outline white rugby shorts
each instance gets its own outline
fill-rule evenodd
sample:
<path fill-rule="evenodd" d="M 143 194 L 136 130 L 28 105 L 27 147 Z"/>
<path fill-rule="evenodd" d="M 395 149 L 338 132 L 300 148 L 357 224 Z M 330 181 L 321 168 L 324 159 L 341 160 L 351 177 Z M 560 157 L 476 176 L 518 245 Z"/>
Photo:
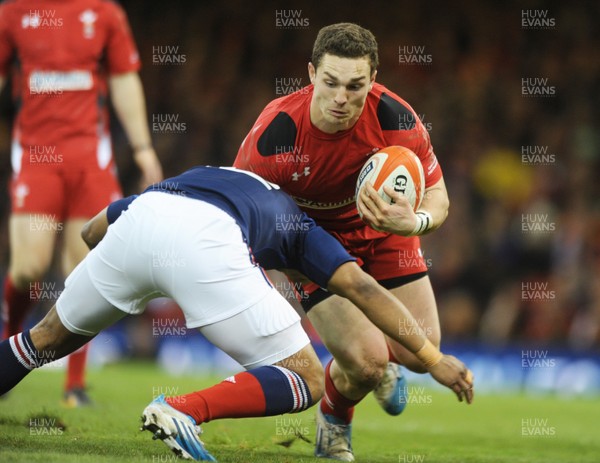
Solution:
<path fill-rule="evenodd" d="M 108 230 L 103 239 L 66 279 L 65 288 L 57 302 L 57 312 L 64 326 L 73 333 L 92 336 L 128 314 L 141 314 L 148 301 L 157 297 L 170 297 L 182 308 L 188 328 L 198 328 L 211 341 L 246 367 L 274 363 L 298 351 L 309 343 L 308 337 L 301 327 L 298 314 L 272 286 L 261 268 L 254 264 L 239 227 L 231 216 L 212 204 L 186 197 L 157 192 L 141 194 Z"/>

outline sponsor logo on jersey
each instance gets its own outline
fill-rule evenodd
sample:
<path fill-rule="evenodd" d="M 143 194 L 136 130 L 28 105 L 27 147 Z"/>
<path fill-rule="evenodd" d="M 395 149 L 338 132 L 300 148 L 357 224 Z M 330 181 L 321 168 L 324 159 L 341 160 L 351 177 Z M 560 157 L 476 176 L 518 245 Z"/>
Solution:
<path fill-rule="evenodd" d="M 31 94 L 57 93 L 61 93 L 65 91 L 80 91 L 92 89 L 93 84 L 93 78 L 91 72 L 87 71 L 70 71 L 66 72 L 52 71 L 33 71 L 29 77 L 29 86 Z"/>
<path fill-rule="evenodd" d="M 292 180 L 294 181 L 298 181 L 302 176 L 306 176 L 310 175 L 310 166 L 306 167 L 305 167 L 303 171 L 299 172 L 294 172 L 292 175 Z"/>

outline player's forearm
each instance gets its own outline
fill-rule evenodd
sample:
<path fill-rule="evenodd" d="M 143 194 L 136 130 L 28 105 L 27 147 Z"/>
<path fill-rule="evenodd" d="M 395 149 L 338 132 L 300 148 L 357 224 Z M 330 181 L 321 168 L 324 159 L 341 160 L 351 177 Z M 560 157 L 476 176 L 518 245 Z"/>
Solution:
<path fill-rule="evenodd" d="M 397 341 L 413 353 L 417 353 L 426 343 L 427 338 L 425 334 L 403 303 L 396 298 L 388 291 L 380 285 L 370 276 L 361 270 L 356 263 L 346 263 L 338 268 L 332 277 L 328 285 L 329 290 L 352 301 L 367 317 L 375 325 L 391 338 Z"/>
<path fill-rule="evenodd" d="M 84 225 L 81 232 L 81 236 L 89 249 L 93 249 L 102 239 L 105 235 L 108 227 L 107 208 L 105 208 Z"/>
<path fill-rule="evenodd" d="M 5 81 L 5 80 L 4 76 L 1 76 L 0 74 L 0 93 L 4 87 Z"/>
<path fill-rule="evenodd" d="M 109 82 L 111 101 L 119 120 L 122 125 L 134 152 L 152 147 L 151 138 L 147 120 L 145 99 L 142 84 L 138 74 L 134 72 L 124 74 L 111 76 Z"/>
<path fill-rule="evenodd" d="M 426 189 L 420 206 L 417 212 L 424 211 L 430 215 L 430 224 L 424 228 L 424 230 L 420 235 L 428 233 L 440 227 L 446 219 L 448 215 L 449 205 L 449 200 L 443 178 L 434 185 Z"/>

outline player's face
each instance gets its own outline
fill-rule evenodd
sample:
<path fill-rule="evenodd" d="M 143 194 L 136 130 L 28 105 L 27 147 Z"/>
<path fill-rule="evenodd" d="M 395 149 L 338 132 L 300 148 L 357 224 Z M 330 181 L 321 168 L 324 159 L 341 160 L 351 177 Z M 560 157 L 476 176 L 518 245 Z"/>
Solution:
<path fill-rule="evenodd" d="M 368 94 L 375 79 L 375 71 L 372 75 L 368 57 L 356 58 L 344 58 L 327 54 L 322 59 L 317 70 L 310 62 L 308 67 L 310 80 L 315 85 L 310 110 L 311 122 L 318 128 L 327 133 L 333 133 L 351 128 L 357 121 L 361 114 Z"/>

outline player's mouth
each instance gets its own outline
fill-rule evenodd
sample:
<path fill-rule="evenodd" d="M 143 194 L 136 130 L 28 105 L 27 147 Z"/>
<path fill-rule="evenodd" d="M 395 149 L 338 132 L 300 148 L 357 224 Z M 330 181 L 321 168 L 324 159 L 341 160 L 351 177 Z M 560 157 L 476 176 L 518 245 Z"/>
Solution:
<path fill-rule="evenodd" d="M 334 117 L 340 119 L 346 118 L 348 113 L 347 112 L 334 109 L 329 109 L 328 112 Z"/>

